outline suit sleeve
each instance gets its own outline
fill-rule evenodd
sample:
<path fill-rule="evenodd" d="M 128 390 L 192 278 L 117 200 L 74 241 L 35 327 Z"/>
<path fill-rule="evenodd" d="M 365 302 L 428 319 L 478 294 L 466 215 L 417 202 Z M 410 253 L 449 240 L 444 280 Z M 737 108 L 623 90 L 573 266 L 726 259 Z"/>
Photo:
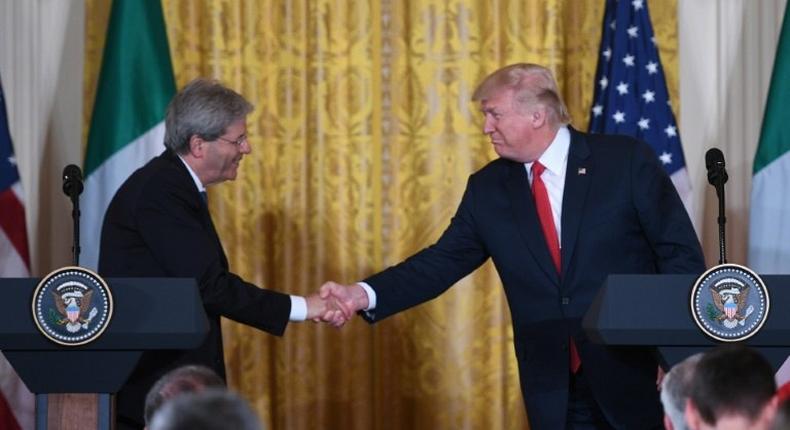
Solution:
<path fill-rule="evenodd" d="M 631 185 L 632 195 L 642 228 L 654 251 L 658 273 L 700 274 L 706 269 L 700 244 L 684 206 L 671 180 L 659 163 L 654 151 L 645 143 L 637 142 L 631 161 Z"/>
<path fill-rule="evenodd" d="M 245 281 L 225 268 L 223 262 L 224 254 L 208 217 L 203 208 L 190 203 L 187 198 L 190 193 L 175 183 L 157 184 L 156 190 L 149 190 L 145 199 L 140 199 L 139 207 L 135 210 L 139 231 L 148 248 L 154 255 L 155 260 L 164 267 L 169 276 L 196 278 L 204 306 L 208 313 L 224 316 L 233 320 L 256 327 L 276 335 L 282 335 L 288 322 L 291 303 L 288 295 L 260 288 Z"/>
<path fill-rule="evenodd" d="M 475 193 L 472 187 L 474 176 L 467 183 L 467 188 L 457 211 L 447 228 L 436 243 L 420 251 L 398 264 L 364 280 L 376 291 L 377 301 L 376 309 L 361 314 L 367 321 L 373 322 L 437 297 L 462 278 L 476 269 L 487 259 L 489 255 L 477 233 L 475 214 Z"/>

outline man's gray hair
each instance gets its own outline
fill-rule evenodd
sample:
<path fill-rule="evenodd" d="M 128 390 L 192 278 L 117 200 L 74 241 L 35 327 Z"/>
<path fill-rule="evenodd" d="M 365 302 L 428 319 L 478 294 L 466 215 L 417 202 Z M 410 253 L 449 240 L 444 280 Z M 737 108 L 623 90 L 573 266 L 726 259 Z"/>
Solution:
<path fill-rule="evenodd" d="M 698 353 L 685 359 L 671 368 L 664 378 L 661 384 L 661 388 L 660 399 L 665 413 L 672 423 L 675 430 L 688 430 L 685 419 L 685 412 L 686 404 L 690 394 L 692 381 L 695 367 L 704 354 Z"/>
<path fill-rule="evenodd" d="M 243 119 L 255 108 L 244 97 L 214 80 L 198 78 L 186 85 L 169 103 L 166 114 L 165 146 L 176 153 L 183 154 L 188 151 L 190 138 L 195 135 L 207 141 L 215 140 L 224 134 L 228 126 L 238 120 Z"/>
<path fill-rule="evenodd" d="M 190 393 L 175 398 L 168 402 L 153 416 L 149 429 L 154 430 L 222 430 L 226 429 L 243 430 L 261 430 L 262 426 L 257 416 L 244 399 L 229 391 L 212 389 L 196 393 Z"/>

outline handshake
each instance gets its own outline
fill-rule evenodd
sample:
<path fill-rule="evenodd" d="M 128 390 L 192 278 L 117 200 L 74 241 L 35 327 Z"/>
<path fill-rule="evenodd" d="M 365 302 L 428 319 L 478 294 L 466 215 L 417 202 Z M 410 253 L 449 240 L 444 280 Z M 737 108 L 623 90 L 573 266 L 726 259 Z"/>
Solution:
<path fill-rule="evenodd" d="M 369 305 L 369 301 L 367 293 L 360 284 L 344 285 L 329 281 L 321 286 L 318 293 L 306 297 L 307 309 L 307 319 L 317 322 L 325 322 L 335 327 L 340 328 L 353 317 L 356 312 L 360 310 L 367 309 Z"/>

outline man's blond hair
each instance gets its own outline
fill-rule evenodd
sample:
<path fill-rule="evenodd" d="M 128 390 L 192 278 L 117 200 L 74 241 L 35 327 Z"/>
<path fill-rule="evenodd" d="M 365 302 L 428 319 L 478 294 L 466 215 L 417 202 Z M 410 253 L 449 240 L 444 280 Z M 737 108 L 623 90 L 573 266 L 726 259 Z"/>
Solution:
<path fill-rule="evenodd" d="M 502 90 L 512 90 L 514 94 L 514 99 L 521 108 L 526 108 L 541 104 L 547 108 L 552 123 L 559 124 L 568 124 L 571 120 L 568 110 L 559 93 L 556 81 L 550 70 L 540 65 L 527 63 L 517 63 L 500 68 L 486 77 L 475 90 L 472 97 L 473 101 L 481 101 L 489 99 Z"/>

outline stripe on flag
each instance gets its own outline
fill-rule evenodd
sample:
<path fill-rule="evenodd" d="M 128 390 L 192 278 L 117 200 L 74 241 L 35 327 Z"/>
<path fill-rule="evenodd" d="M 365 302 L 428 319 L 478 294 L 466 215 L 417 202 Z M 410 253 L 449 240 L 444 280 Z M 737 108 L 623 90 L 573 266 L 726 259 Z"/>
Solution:
<path fill-rule="evenodd" d="M 30 258 L 27 239 L 25 216 L 21 186 L 8 125 L 1 79 L 0 80 L 0 209 L 0 271 L 0 277 L 27 277 L 30 273 Z M 34 422 L 34 398 L 2 354 L 0 354 L 0 429 L 32 429 Z"/>

